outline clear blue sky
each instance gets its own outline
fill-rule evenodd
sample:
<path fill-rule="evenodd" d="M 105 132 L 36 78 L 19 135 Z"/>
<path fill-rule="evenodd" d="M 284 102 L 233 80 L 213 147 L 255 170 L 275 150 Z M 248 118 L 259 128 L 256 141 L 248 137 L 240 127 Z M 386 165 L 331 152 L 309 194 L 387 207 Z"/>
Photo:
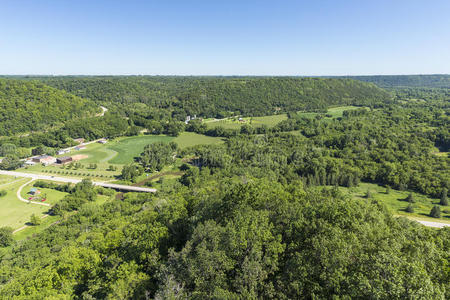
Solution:
<path fill-rule="evenodd" d="M 182 1 L 161 0 L 157 1 L 115 0 L 0 0 L 0 74 L 100 74 L 253 75 L 325 75 L 450 73 L 450 0 L 367 0 L 249 1 L 186 0 Z"/>

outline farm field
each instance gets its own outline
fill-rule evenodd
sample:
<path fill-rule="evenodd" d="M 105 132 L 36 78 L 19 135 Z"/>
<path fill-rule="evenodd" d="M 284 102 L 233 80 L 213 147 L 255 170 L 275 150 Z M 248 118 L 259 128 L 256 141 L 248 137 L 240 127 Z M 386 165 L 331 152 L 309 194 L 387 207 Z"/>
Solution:
<path fill-rule="evenodd" d="M 384 203 L 393 214 L 410 218 L 443 223 L 450 223 L 450 207 L 441 206 L 441 218 L 433 218 L 428 216 L 432 208 L 432 207 L 439 204 L 439 199 L 434 199 L 418 193 L 412 193 L 413 197 L 415 201 L 412 205 L 414 209 L 414 213 L 409 213 L 404 210 L 410 203 L 404 200 L 410 193 L 409 191 L 402 191 L 391 189 L 390 190 L 389 194 L 386 194 L 386 188 L 375 184 L 365 183 L 360 183 L 358 187 L 347 188 L 343 187 L 338 188 L 345 193 L 350 195 L 356 199 L 363 199 L 365 196 L 368 190 L 370 190 L 373 199 Z"/>

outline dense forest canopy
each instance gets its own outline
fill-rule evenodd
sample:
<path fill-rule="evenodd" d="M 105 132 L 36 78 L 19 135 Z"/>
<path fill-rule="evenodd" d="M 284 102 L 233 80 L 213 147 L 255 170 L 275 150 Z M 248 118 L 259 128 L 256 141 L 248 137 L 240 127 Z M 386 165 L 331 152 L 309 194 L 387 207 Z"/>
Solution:
<path fill-rule="evenodd" d="M 436 74 L 434 75 L 385 75 L 363 76 L 343 76 L 338 78 L 348 78 L 361 81 L 373 83 L 380 87 L 385 88 L 400 88 L 409 87 L 432 88 L 443 88 L 450 89 L 450 75 L 442 74 Z"/>
<path fill-rule="evenodd" d="M 389 99 L 390 95 L 372 84 L 346 79 L 303 78 L 291 77 L 190 77 L 150 76 L 72 77 L 31 77 L 56 88 L 64 90 L 84 98 L 88 98 L 105 105 L 128 105 L 134 103 L 143 103 L 152 108 L 165 109 L 170 111 L 175 115 L 195 115 L 205 117 L 223 117 L 231 114 L 253 116 L 268 115 L 280 112 L 304 110 L 322 110 L 331 105 L 370 105 Z"/>
<path fill-rule="evenodd" d="M 65 91 L 50 87 L 40 82 L 34 81 L 31 82 L 19 80 L 5 79 L 0 79 L 0 135 L 9 135 L 17 133 L 43 130 L 53 125 L 58 124 L 71 119 L 84 117 L 95 114 L 99 109 L 98 105 L 89 100 L 78 97 Z"/>

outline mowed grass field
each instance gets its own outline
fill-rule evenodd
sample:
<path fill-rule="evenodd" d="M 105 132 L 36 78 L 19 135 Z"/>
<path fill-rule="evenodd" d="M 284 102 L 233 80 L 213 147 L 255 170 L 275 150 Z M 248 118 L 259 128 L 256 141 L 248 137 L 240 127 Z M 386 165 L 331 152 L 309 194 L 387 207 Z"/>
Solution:
<path fill-rule="evenodd" d="M 212 128 L 220 126 L 226 129 L 239 129 L 243 124 L 247 124 L 255 127 L 259 127 L 265 125 L 269 127 L 273 127 L 280 122 L 287 119 L 287 114 L 277 114 L 279 115 L 274 115 L 259 117 L 246 117 L 242 118 L 242 121 L 239 121 L 239 118 L 232 118 L 221 120 L 210 120 L 205 123 L 208 128 Z"/>
<path fill-rule="evenodd" d="M 359 187 L 354 187 L 350 188 L 340 187 L 340 190 L 356 199 L 360 199 L 364 198 L 368 190 L 370 190 L 373 199 L 384 203 L 393 214 L 410 218 L 443 223 L 450 223 L 450 206 L 440 206 L 441 210 L 441 218 L 433 218 L 428 216 L 433 206 L 438 205 L 440 200 L 427 197 L 427 196 L 412 192 L 415 201 L 412 205 L 414 209 L 414 213 L 409 213 L 405 211 L 409 204 L 405 199 L 409 195 L 410 191 L 402 191 L 391 189 L 388 195 L 386 192 L 386 188 L 375 184 L 365 183 L 360 183 Z"/>
<path fill-rule="evenodd" d="M 126 137 L 113 142 L 109 145 L 104 145 L 109 149 L 115 151 L 117 154 L 111 160 L 107 161 L 112 164 L 127 164 L 133 162 L 135 157 L 139 156 L 140 153 L 142 153 L 146 145 L 157 142 L 169 142 L 175 139 L 173 137 L 162 135 L 157 136 L 151 135 L 143 135 L 145 136 Z"/>
<path fill-rule="evenodd" d="M 0 188 L 8 193 L 0 199 L 0 226 L 8 226 L 14 229 L 19 228 L 29 221 L 32 214 L 35 214 L 41 216 L 48 211 L 49 207 L 35 204 L 30 204 L 20 201 L 17 197 L 16 193 L 20 186 L 30 181 L 29 178 L 19 178 L 9 177 L 9 184 L 3 184 Z M 48 199 L 53 202 L 54 201 L 49 199 L 54 195 L 49 193 L 48 195 Z M 57 201 L 56 197 L 54 200 Z"/>
<path fill-rule="evenodd" d="M 199 134 L 191 132 L 184 132 L 174 139 L 173 138 L 173 142 L 177 143 L 178 146 L 183 149 L 184 148 L 190 147 L 198 145 L 206 145 L 223 143 L 223 139 L 218 137 L 212 137 Z"/>
<path fill-rule="evenodd" d="M 343 112 L 347 110 L 353 110 L 361 108 L 362 107 L 352 106 L 342 106 L 338 107 L 333 107 L 328 109 L 326 114 L 332 116 L 330 117 L 324 117 L 327 118 L 331 119 L 334 118 L 338 118 L 343 116 Z M 309 112 L 298 112 L 299 115 L 306 118 L 313 118 L 321 113 Z"/>

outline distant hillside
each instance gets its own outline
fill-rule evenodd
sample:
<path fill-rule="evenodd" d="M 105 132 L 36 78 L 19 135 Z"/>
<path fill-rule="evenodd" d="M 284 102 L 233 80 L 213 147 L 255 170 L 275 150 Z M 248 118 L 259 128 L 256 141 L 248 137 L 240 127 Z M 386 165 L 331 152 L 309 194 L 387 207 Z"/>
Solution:
<path fill-rule="evenodd" d="M 361 81 L 373 83 L 380 87 L 385 88 L 396 88 L 413 87 L 436 88 L 445 88 L 450 89 L 450 75 L 379 75 L 377 76 L 352 76 L 340 77 L 343 78 L 348 78 Z"/>
<path fill-rule="evenodd" d="M 50 87 L 40 82 L 5 79 L 0 79 L 0 135 L 9 135 L 22 132 L 41 130 L 58 123 L 75 118 L 94 114 L 95 112 L 99 110 L 98 105 L 89 100 L 78 97 L 64 91 Z"/>
<path fill-rule="evenodd" d="M 89 98 L 99 103 L 112 104 L 144 103 L 153 108 L 170 109 L 176 114 L 194 114 L 207 117 L 225 115 L 230 112 L 248 115 L 264 115 L 271 114 L 275 111 L 309 110 L 324 109 L 331 105 L 368 105 L 391 98 L 388 93 L 372 84 L 346 79 L 303 78 L 293 77 L 184 77 L 130 76 L 128 77 L 45 77 L 39 79 L 47 84 L 85 98 Z"/>

